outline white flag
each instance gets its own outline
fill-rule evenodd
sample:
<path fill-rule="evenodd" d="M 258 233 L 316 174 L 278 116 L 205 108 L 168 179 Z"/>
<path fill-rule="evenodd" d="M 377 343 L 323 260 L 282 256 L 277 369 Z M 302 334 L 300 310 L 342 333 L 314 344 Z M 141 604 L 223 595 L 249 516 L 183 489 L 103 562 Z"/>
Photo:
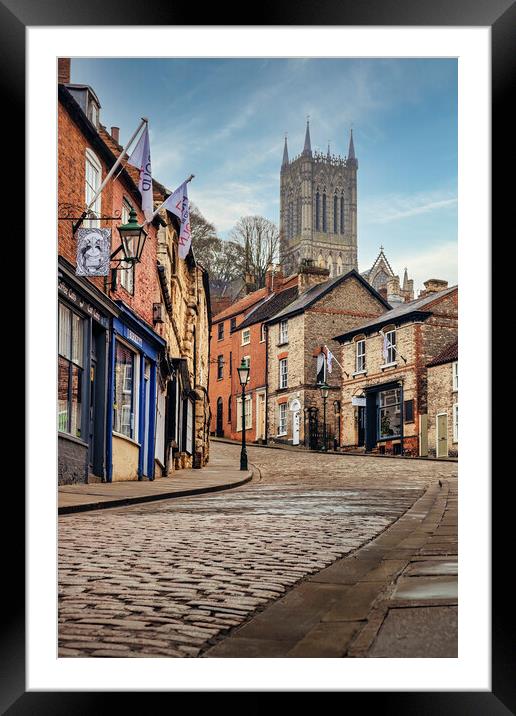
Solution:
<path fill-rule="evenodd" d="M 151 171 L 151 159 L 148 126 L 147 123 L 134 150 L 128 159 L 128 163 L 137 168 L 140 173 L 139 183 L 138 187 L 142 197 L 142 210 L 147 221 L 151 220 L 153 216 L 153 191 Z"/>
<path fill-rule="evenodd" d="M 333 355 L 331 351 L 326 347 L 327 351 L 327 369 L 330 374 L 332 371 L 332 364 L 334 356 Z"/>
<path fill-rule="evenodd" d="M 191 243 L 191 235 L 189 211 L 189 204 L 187 190 L 188 181 L 186 181 L 176 189 L 163 203 L 158 210 L 166 209 L 177 216 L 180 220 L 181 224 L 179 238 L 179 257 L 185 259 L 190 249 Z"/>

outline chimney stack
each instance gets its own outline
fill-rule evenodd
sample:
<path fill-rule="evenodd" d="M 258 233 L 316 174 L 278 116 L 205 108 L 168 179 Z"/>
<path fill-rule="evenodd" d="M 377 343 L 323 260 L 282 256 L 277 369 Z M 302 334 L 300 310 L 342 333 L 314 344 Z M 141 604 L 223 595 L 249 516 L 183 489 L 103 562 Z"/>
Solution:
<path fill-rule="evenodd" d="M 303 259 L 299 269 L 298 278 L 298 295 L 304 292 L 308 289 L 317 284 L 327 281 L 330 274 L 329 269 L 317 266 L 315 266 L 312 259 Z"/>
<path fill-rule="evenodd" d="M 119 139 L 119 134 L 120 130 L 119 127 L 117 127 L 113 126 L 112 128 L 111 126 L 111 135 L 114 140 L 117 144 L 120 144 Z"/>
<path fill-rule="evenodd" d="M 70 84 L 70 75 L 71 59 L 69 58 L 58 58 L 58 84 Z"/>
<path fill-rule="evenodd" d="M 425 288 L 419 295 L 420 297 L 424 296 L 441 291 L 445 290 L 448 286 L 448 282 L 444 280 L 436 279 L 429 279 L 423 283 Z"/>
<path fill-rule="evenodd" d="M 270 293 L 278 288 L 281 284 L 283 280 L 283 275 L 282 271 L 281 266 L 270 263 L 268 267 L 265 276 L 265 286 Z"/>

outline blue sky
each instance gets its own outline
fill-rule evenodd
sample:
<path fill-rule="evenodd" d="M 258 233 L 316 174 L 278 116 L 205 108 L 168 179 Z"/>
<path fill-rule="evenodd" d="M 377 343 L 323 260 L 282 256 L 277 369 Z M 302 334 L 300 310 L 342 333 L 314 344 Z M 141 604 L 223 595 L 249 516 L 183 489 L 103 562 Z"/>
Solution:
<path fill-rule="evenodd" d="M 370 267 L 382 244 L 395 272 L 401 275 L 406 265 L 418 288 L 426 278 L 435 277 L 457 282 L 457 62 L 451 59 L 73 59 L 71 82 L 90 84 L 101 101 L 101 123 L 120 127 L 123 145 L 144 115 L 149 118 L 153 175 L 171 190 L 191 173 L 195 174 L 188 194 L 225 239 L 240 216 L 258 213 L 279 223 L 279 174 L 285 132 L 291 158 L 302 150 L 306 119 L 310 115 L 312 148 L 326 151 L 329 139 L 332 153 L 346 155 L 352 125 L 358 162 L 358 251 L 360 271 Z"/>

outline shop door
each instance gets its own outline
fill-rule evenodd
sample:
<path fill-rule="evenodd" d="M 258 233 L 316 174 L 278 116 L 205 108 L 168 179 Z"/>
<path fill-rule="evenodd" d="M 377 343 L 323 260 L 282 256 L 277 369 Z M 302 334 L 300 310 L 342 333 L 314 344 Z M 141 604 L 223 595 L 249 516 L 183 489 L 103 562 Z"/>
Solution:
<path fill-rule="evenodd" d="M 365 406 L 358 406 L 358 417 L 357 415 L 358 423 L 358 431 L 357 446 L 361 447 L 365 445 Z"/>
<path fill-rule="evenodd" d="M 223 437 L 224 433 L 223 426 L 223 405 L 222 398 L 218 398 L 217 403 L 216 431 L 216 437 Z"/>
<path fill-rule="evenodd" d="M 142 472 L 145 477 L 149 477 L 148 459 L 149 455 L 149 444 L 150 438 L 149 431 L 151 411 L 152 407 L 150 403 L 150 362 L 145 358 L 144 369 L 144 443 L 143 447 L 144 451 L 143 460 L 143 468 Z"/>
<path fill-rule="evenodd" d="M 437 457 L 448 457 L 448 437 L 447 414 L 441 414 L 437 416 Z"/>
<path fill-rule="evenodd" d="M 95 463 L 95 425 L 96 403 L 96 382 L 97 366 L 96 357 L 92 351 L 90 362 L 90 387 L 89 396 L 90 400 L 89 407 L 89 459 L 90 472 L 95 473 L 94 465 Z M 92 345 L 95 345 L 94 340 Z"/>

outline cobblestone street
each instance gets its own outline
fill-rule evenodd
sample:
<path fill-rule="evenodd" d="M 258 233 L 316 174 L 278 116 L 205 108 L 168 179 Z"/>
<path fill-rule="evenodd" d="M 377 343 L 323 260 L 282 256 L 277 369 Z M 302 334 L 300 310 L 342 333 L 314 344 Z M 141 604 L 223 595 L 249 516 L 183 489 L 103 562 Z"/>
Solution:
<path fill-rule="evenodd" d="M 377 536 L 410 508 L 430 484 L 457 475 L 457 463 L 326 455 L 251 447 L 248 452 L 256 476 L 249 484 L 230 491 L 59 517 L 59 656 L 196 657 L 308 575 L 313 574 Z M 212 442 L 212 455 L 239 461 L 238 446 Z"/>

